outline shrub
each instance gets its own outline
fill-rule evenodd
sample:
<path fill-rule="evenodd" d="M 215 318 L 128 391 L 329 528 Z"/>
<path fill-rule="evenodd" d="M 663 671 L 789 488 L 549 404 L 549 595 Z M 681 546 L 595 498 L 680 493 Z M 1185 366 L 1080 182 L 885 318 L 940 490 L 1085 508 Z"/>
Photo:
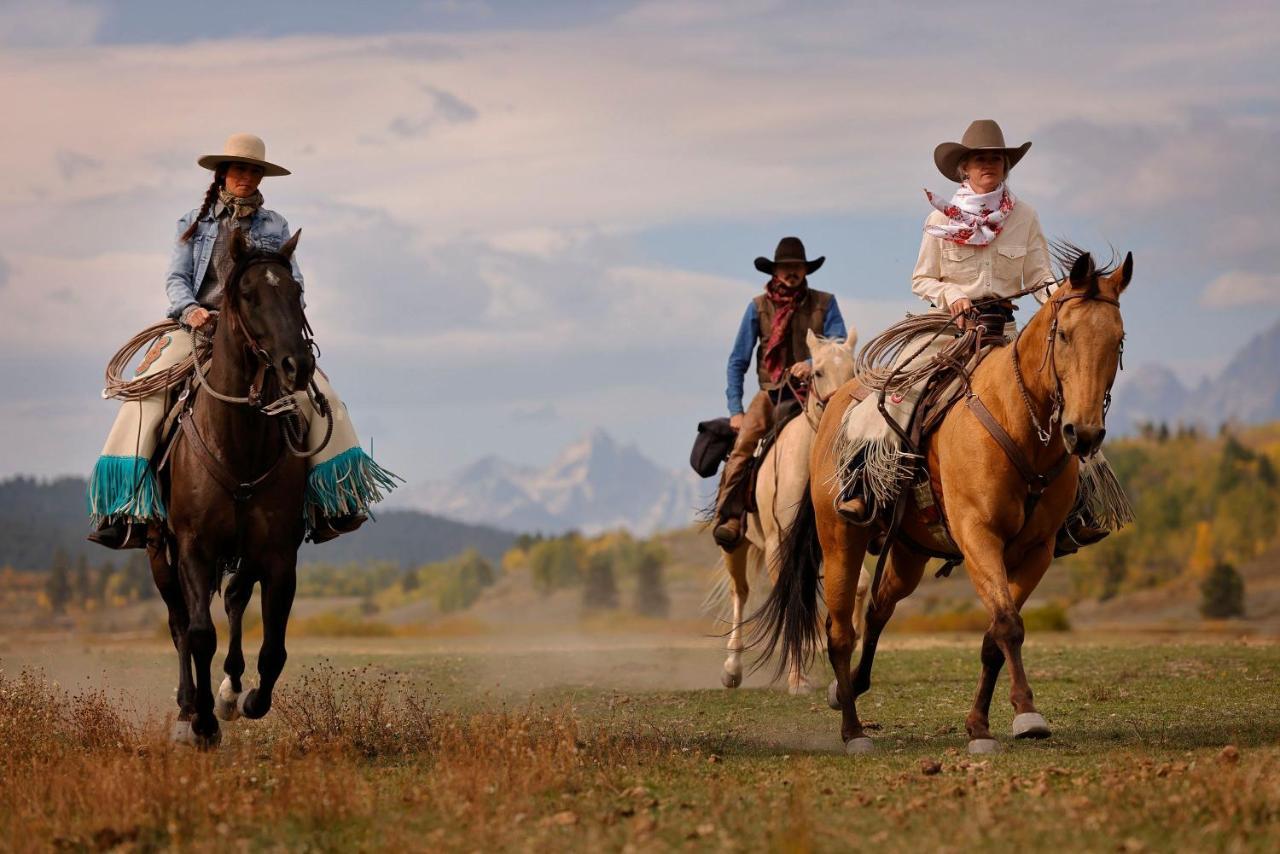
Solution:
<path fill-rule="evenodd" d="M 1244 616 L 1244 582 L 1237 570 L 1230 564 L 1220 561 L 1212 569 L 1201 585 L 1201 613 L 1204 617 L 1212 619 L 1222 619 Z"/>

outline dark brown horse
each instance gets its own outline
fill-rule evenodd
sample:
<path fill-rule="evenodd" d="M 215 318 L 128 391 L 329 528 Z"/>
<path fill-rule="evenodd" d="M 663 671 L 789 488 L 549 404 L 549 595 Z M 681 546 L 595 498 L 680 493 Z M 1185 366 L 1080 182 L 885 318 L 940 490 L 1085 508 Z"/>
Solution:
<path fill-rule="evenodd" d="M 238 229 L 229 246 L 235 266 L 226 285 L 207 375 L 197 366 L 193 402 L 183 416 L 179 435 L 170 457 L 167 524 L 152 530 L 148 548 L 154 580 L 169 611 L 169 625 L 179 662 L 178 718 L 173 740 L 209 748 L 220 740 L 210 672 L 218 641 L 209 608 L 225 571 L 231 570 L 223 599 L 230 626 L 230 641 L 216 712 L 223 720 L 263 717 L 271 706 L 273 689 L 286 661 L 285 630 L 295 592 L 297 551 L 304 536 L 303 504 L 308 465 L 302 455 L 292 452 L 284 421 L 292 393 L 308 389 L 315 363 L 298 284 L 291 276 L 290 259 L 301 233 L 296 233 L 275 253 L 250 248 Z M 258 661 L 259 687 L 244 692 L 241 679 L 245 666 L 241 645 L 242 617 L 256 582 L 262 585 L 263 639 Z"/>
<path fill-rule="evenodd" d="M 972 373 L 971 398 L 952 407 L 926 446 L 927 466 L 971 580 L 991 618 L 981 649 L 982 676 L 966 724 L 972 752 L 991 752 L 998 747 L 989 729 L 989 711 L 999 670 L 1009 664 L 1014 738 L 1048 737 L 1050 728 L 1036 708 L 1022 660 L 1024 626 L 1019 612 L 1052 563 L 1055 538 L 1076 498 L 1078 461 L 1097 451 L 1103 441 L 1106 400 L 1117 371 L 1124 333 L 1119 300 L 1133 273 L 1131 254 L 1117 270 L 1097 270 L 1088 252 L 1067 261 L 1071 273 L 1013 343 L 990 354 Z M 843 712 L 842 733 L 849 754 L 872 749 L 856 711 L 856 698 L 868 690 L 878 639 L 899 601 L 915 590 L 929 557 L 899 541 L 892 545 L 884 575 L 873 587 L 859 665 L 850 668 L 855 643 L 854 602 L 863 560 L 874 530 L 846 522 L 835 510 L 839 489 L 833 446 L 852 398 L 849 385 L 828 403 L 812 445 L 809 492 L 784 540 L 778 584 L 762 609 L 755 636 L 769 654 L 781 643 L 780 668 L 807 666 L 818 644 L 817 600 L 820 590 L 827 608 L 828 654 L 835 673 L 833 704 Z M 941 552 L 949 547 L 935 538 L 919 510 L 907 509 L 902 528 L 916 543 Z M 1056 421 L 1062 426 L 1052 432 L 1039 427 Z"/>

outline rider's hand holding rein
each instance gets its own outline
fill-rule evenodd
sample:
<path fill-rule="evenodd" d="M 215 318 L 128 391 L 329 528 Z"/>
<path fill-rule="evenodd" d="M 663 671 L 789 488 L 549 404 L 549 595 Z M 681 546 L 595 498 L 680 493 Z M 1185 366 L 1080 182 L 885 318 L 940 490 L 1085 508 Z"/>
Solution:
<path fill-rule="evenodd" d="M 181 322 L 190 327 L 193 331 L 198 330 L 204 326 L 211 318 L 211 313 L 206 309 L 197 305 L 191 307 L 184 315 Z"/>
<path fill-rule="evenodd" d="M 973 304 L 971 300 L 967 298 L 960 298 L 949 304 L 948 308 L 951 316 L 955 321 L 958 329 L 963 330 L 967 328 L 968 320 L 967 313 L 973 311 Z"/>

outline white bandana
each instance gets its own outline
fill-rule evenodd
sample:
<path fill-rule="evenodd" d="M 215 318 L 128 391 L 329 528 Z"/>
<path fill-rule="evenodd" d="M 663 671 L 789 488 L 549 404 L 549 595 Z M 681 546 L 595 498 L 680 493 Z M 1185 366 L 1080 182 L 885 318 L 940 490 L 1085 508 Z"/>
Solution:
<path fill-rule="evenodd" d="M 991 243 L 1003 228 L 1003 224 L 1016 203 L 1016 199 L 1003 183 L 990 193 L 982 194 L 973 193 L 967 182 L 961 185 L 948 203 L 944 203 L 928 190 L 924 191 L 930 203 L 939 211 L 948 217 L 949 222 L 943 225 L 927 225 L 924 230 L 928 234 L 957 244 L 982 246 Z"/>

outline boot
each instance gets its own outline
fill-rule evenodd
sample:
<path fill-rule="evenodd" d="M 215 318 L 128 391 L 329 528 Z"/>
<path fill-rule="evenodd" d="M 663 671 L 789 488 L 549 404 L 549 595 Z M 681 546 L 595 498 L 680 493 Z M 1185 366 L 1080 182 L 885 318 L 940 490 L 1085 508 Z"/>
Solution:
<path fill-rule="evenodd" d="M 1081 548 L 1099 542 L 1111 533 L 1108 529 L 1093 526 L 1083 515 L 1074 514 L 1068 518 L 1059 531 L 1056 538 L 1054 552 L 1054 559 L 1076 553 Z"/>
<path fill-rule="evenodd" d="M 360 513 L 333 517 L 322 517 L 312 531 L 309 537 L 310 541 L 316 544 L 327 542 L 336 538 L 341 535 L 355 531 L 368 519 L 367 515 Z"/>
<path fill-rule="evenodd" d="M 146 549 L 146 524 L 141 522 L 132 522 L 122 519 L 105 521 L 94 531 L 86 536 L 89 541 L 114 550 L 139 549 Z"/>
<path fill-rule="evenodd" d="M 721 521 L 713 530 L 713 537 L 716 543 L 725 551 L 732 551 L 741 543 L 743 536 L 743 526 L 741 517 L 734 517 Z"/>
<path fill-rule="evenodd" d="M 837 512 L 844 520 L 852 524 L 862 527 L 870 525 L 872 520 L 866 502 L 860 497 L 842 499 L 836 506 Z"/>

